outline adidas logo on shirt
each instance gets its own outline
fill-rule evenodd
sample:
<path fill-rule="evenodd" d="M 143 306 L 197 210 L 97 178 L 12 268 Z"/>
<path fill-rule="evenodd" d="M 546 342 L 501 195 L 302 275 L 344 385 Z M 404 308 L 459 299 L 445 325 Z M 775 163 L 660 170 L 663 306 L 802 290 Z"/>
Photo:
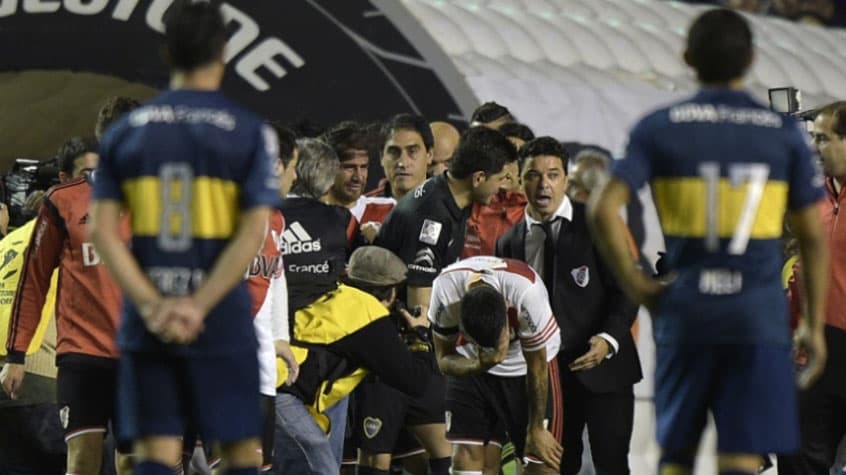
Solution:
<path fill-rule="evenodd" d="M 282 236 L 282 245 L 281 247 L 282 253 L 286 255 L 317 252 L 321 250 L 321 244 L 319 239 L 313 240 L 312 238 L 302 225 L 297 221 L 287 227 Z"/>

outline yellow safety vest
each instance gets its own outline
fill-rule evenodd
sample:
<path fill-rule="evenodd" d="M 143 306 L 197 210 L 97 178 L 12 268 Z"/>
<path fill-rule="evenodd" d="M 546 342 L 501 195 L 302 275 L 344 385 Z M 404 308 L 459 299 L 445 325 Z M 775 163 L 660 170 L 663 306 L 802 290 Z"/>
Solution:
<path fill-rule="evenodd" d="M 24 263 L 24 256 L 34 230 L 36 220 L 33 219 L 11 232 L 0 241 L 0 343 L 0 356 L 6 356 L 6 343 L 11 312 L 21 274 Z M 27 355 L 31 355 L 38 351 L 42 341 L 49 322 L 54 313 L 58 273 L 57 269 L 53 273 L 49 290 L 44 303 L 40 320 L 33 338 L 27 350 Z"/>

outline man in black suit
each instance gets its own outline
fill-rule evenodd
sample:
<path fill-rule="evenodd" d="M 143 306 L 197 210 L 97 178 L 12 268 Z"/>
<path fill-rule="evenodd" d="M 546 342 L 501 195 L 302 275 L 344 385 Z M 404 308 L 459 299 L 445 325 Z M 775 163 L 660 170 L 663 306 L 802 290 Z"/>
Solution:
<path fill-rule="evenodd" d="M 497 241 L 497 255 L 522 260 L 530 264 L 542 277 L 549 293 L 553 311 L 561 329 L 562 349 L 558 356 L 561 376 L 565 412 L 561 474 L 576 475 L 580 470 L 583 447 L 582 432 L 587 425 L 597 475 L 610 474 L 629 474 L 628 453 L 633 424 L 634 401 L 633 385 L 643 377 L 631 332 L 637 309 L 624 295 L 594 247 L 588 228 L 583 204 L 571 202 L 565 193 L 567 180 L 566 170 L 567 154 L 558 141 L 550 137 L 540 137 L 525 144 L 520 151 L 522 185 L 528 200 L 525 217 Z"/>

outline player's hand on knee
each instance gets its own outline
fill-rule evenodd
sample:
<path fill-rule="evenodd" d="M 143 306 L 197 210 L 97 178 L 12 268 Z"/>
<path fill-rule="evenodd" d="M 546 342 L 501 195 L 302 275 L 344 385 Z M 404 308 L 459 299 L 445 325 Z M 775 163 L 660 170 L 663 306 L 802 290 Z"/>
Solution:
<path fill-rule="evenodd" d="M 559 469 L 563 453 L 563 449 L 561 445 L 553 435 L 548 430 L 542 429 L 530 431 L 527 435 L 525 452 L 538 459 L 545 465 L 557 472 Z M 531 461 L 528 465 L 534 465 Z"/>
<path fill-rule="evenodd" d="M 0 384 L 2 384 L 3 390 L 8 394 L 11 399 L 18 399 L 22 386 L 25 373 L 25 369 L 23 364 L 6 363 L 0 372 Z"/>

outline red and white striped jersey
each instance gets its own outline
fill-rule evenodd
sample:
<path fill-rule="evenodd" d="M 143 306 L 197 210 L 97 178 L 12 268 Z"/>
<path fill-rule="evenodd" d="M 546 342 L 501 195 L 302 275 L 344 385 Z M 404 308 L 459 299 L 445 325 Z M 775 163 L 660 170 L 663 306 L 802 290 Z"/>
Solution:
<path fill-rule="evenodd" d="M 252 315 L 254 319 L 264 303 L 273 279 L 285 274 L 281 247 L 282 237 L 285 230 L 285 223 L 284 218 L 279 210 L 273 210 L 269 218 L 265 239 L 263 244 L 247 272 L 247 285 L 252 301 Z"/>
<path fill-rule="evenodd" d="M 560 331 L 550 307 L 547 291 L 539 275 L 525 263 L 517 260 L 485 256 L 475 256 L 457 262 L 445 268 L 434 281 L 428 317 L 436 334 L 445 337 L 459 333 L 459 337 L 456 343 L 460 354 L 472 358 L 477 356 L 477 347 L 463 339 L 459 332 L 460 302 L 471 282 L 481 280 L 502 294 L 506 301 L 508 324 L 511 335 L 509 351 L 504 361 L 488 370 L 489 374 L 508 377 L 525 375 L 527 370 L 523 353 L 545 349 L 548 362 L 556 357 L 561 343 Z"/>

